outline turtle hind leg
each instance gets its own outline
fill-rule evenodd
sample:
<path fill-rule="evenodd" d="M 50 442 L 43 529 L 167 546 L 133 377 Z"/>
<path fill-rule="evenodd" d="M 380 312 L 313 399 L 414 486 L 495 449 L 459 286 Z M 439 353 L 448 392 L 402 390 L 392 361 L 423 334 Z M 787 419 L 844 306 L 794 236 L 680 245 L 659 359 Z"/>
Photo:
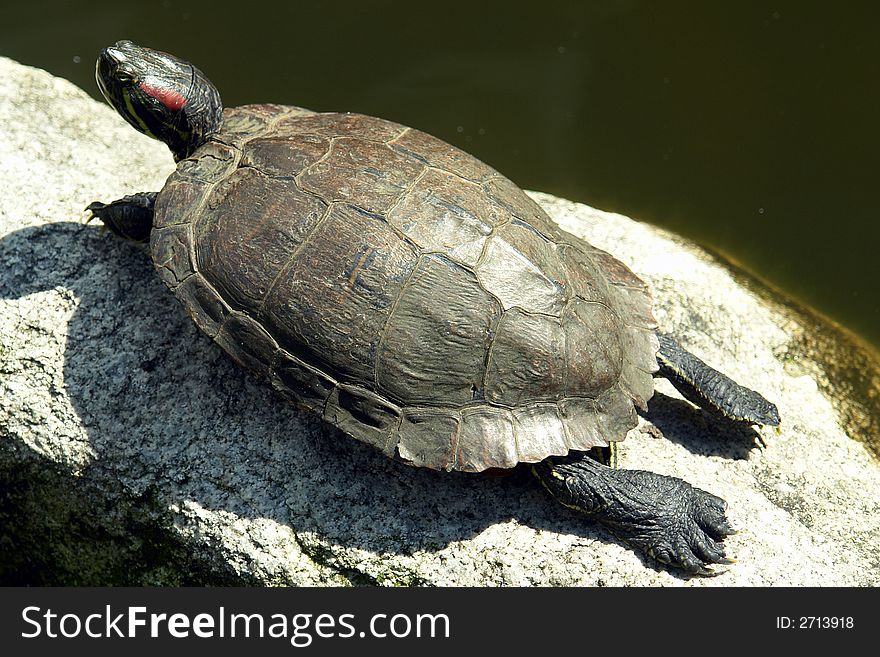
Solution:
<path fill-rule="evenodd" d="M 707 575 L 718 574 L 710 568 L 711 564 L 733 564 L 726 556 L 721 541 L 733 532 L 725 516 L 726 502 L 677 478 L 639 470 L 618 470 L 607 467 L 585 454 L 573 453 L 563 458 L 549 458 L 533 466 L 533 473 L 554 498 L 562 504 L 586 514 L 605 525 L 621 540 L 659 562 L 696 574 Z"/>
<path fill-rule="evenodd" d="M 780 419 L 777 407 L 758 393 L 737 383 L 725 375 L 711 367 L 682 347 L 669 335 L 659 334 L 660 348 L 657 358 L 660 369 L 655 376 L 665 377 L 687 399 L 701 407 L 708 407 L 731 419 L 756 424 L 775 426 L 779 424 Z"/>
<path fill-rule="evenodd" d="M 93 202 L 86 209 L 93 216 L 101 220 L 103 224 L 115 234 L 123 238 L 139 242 L 149 241 L 150 233 L 152 228 L 155 204 L 157 192 L 129 195 L 108 204 Z"/>

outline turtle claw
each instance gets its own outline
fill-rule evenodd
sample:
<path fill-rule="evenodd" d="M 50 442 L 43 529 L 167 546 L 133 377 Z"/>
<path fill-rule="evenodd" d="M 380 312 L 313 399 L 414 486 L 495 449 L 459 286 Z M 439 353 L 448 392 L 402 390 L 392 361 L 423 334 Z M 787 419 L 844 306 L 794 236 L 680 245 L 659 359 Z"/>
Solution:
<path fill-rule="evenodd" d="M 623 540 L 640 549 L 660 562 L 695 575 L 716 576 L 723 573 L 733 560 L 727 558 L 722 542 L 733 531 L 725 515 L 727 505 L 724 500 L 692 486 L 682 480 L 651 473 L 639 473 L 647 484 L 663 489 L 663 495 L 656 497 L 662 501 L 654 511 L 656 515 L 634 524 L 615 522 L 607 523 Z"/>
<path fill-rule="evenodd" d="M 704 567 L 697 573 L 704 576 L 710 576 L 715 577 L 723 574 L 728 571 L 729 567 L 737 563 L 737 560 L 726 556 L 723 556 L 712 564 L 705 564 Z"/>
<path fill-rule="evenodd" d="M 727 558 L 723 558 L 716 563 L 704 565 L 696 574 L 701 576 L 712 577 L 717 577 L 726 573 L 729 569 L 728 567 L 736 562 Z"/>
<path fill-rule="evenodd" d="M 95 219 L 99 219 L 105 228 L 121 237 L 135 241 L 142 242 L 149 241 L 157 193 L 140 193 L 129 195 L 107 204 L 100 202 L 93 202 L 86 207 L 84 211 L 92 214 L 85 220 L 86 225 Z"/>
<path fill-rule="evenodd" d="M 82 211 L 82 221 L 83 225 L 88 225 L 96 220 L 100 220 L 100 213 L 107 205 L 99 202 L 93 202 Z M 102 233 L 107 230 L 107 226 L 102 222 L 100 229 Z"/>
<path fill-rule="evenodd" d="M 536 465 L 533 471 L 549 492 L 563 504 L 588 514 L 604 524 L 623 541 L 661 563 L 695 574 L 719 574 L 710 568 L 714 564 L 727 565 L 722 540 L 734 532 L 725 515 L 727 504 L 723 499 L 697 488 L 678 478 L 639 470 L 615 470 L 602 465 L 589 458 L 570 457 L 549 459 Z"/>

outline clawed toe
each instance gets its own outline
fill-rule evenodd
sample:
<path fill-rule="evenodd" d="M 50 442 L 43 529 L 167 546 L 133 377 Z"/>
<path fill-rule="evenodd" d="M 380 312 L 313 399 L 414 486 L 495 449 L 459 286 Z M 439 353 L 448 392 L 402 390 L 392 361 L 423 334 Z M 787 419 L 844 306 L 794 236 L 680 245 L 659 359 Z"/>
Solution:
<path fill-rule="evenodd" d="M 676 522 L 670 523 L 667 533 L 657 536 L 657 542 L 645 550 L 648 555 L 660 562 L 696 575 L 715 576 L 722 573 L 735 561 L 727 557 L 722 540 L 733 532 L 725 514 L 726 502 L 720 498 L 695 488 L 689 488 L 689 498 Z"/>
<path fill-rule="evenodd" d="M 83 223 L 88 224 L 97 219 L 100 220 L 100 212 L 106 205 L 100 202 L 93 202 L 83 210 Z"/>
<path fill-rule="evenodd" d="M 695 539 L 692 543 L 692 549 L 697 556 L 705 563 L 717 563 L 726 556 L 722 545 L 708 536 L 703 536 Z"/>
<path fill-rule="evenodd" d="M 586 457 L 580 458 L 571 457 L 564 459 L 551 459 L 536 466 L 533 471 L 549 492 L 565 505 L 596 518 L 622 540 L 659 562 L 692 574 L 717 575 L 733 561 L 726 557 L 722 540 L 734 532 L 726 517 L 727 504 L 723 499 L 692 486 L 681 479 L 640 470 L 613 470 Z"/>
<path fill-rule="evenodd" d="M 692 488 L 692 502 L 686 521 L 690 529 L 685 547 L 680 550 L 683 555 L 682 562 L 686 570 L 703 575 L 718 575 L 725 569 L 715 570 L 712 565 L 725 566 L 735 562 L 727 557 L 722 541 L 727 536 L 734 533 L 725 515 L 727 504 L 724 500 L 699 489 Z M 694 568 L 694 558 L 699 562 L 698 567 Z"/>
<path fill-rule="evenodd" d="M 699 489 L 693 488 L 693 494 L 692 517 L 698 528 L 704 532 L 715 541 L 720 541 L 735 532 L 726 517 L 727 503 L 722 499 Z"/>

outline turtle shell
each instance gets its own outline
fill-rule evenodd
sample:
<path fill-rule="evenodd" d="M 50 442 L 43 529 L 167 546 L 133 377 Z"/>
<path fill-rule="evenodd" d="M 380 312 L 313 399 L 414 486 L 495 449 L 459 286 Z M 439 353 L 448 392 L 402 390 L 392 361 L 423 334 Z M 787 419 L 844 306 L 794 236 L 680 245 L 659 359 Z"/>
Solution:
<path fill-rule="evenodd" d="M 287 106 L 252 105 L 225 110 L 223 130 L 178 165 L 158 197 L 150 250 L 156 267 L 197 324 L 239 363 L 264 377 L 287 398 L 317 412 L 348 434 L 410 464 L 437 469 L 472 471 L 509 467 L 621 440 L 636 423 L 634 405 L 643 406 L 652 393 L 658 346 L 649 290 L 629 269 L 610 255 L 559 229 L 516 185 L 487 165 L 437 138 L 392 122 L 355 114 L 318 113 Z"/>

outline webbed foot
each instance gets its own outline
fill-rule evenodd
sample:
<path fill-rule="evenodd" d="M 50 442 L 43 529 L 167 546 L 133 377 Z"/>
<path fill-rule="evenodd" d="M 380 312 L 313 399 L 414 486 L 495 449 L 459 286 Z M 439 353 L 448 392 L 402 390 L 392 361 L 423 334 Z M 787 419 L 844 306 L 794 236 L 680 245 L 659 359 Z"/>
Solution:
<path fill-rule="evenodd" d="M 707 575 L 718 574 L 710 568 L 712 564 L 730 564 L 722 544 L 723 539 L 734 532 L 725 516 L 726 502 L 677 478 L 639 470 L 613 470 L 584 455 L 570 455 L 564 458 L 551 458 L 533 466 L 534 473 L 554 497 L 564 505 L 586 513 L 606 526 L 623 541 L 661 563 L 696 574 Z"/>

